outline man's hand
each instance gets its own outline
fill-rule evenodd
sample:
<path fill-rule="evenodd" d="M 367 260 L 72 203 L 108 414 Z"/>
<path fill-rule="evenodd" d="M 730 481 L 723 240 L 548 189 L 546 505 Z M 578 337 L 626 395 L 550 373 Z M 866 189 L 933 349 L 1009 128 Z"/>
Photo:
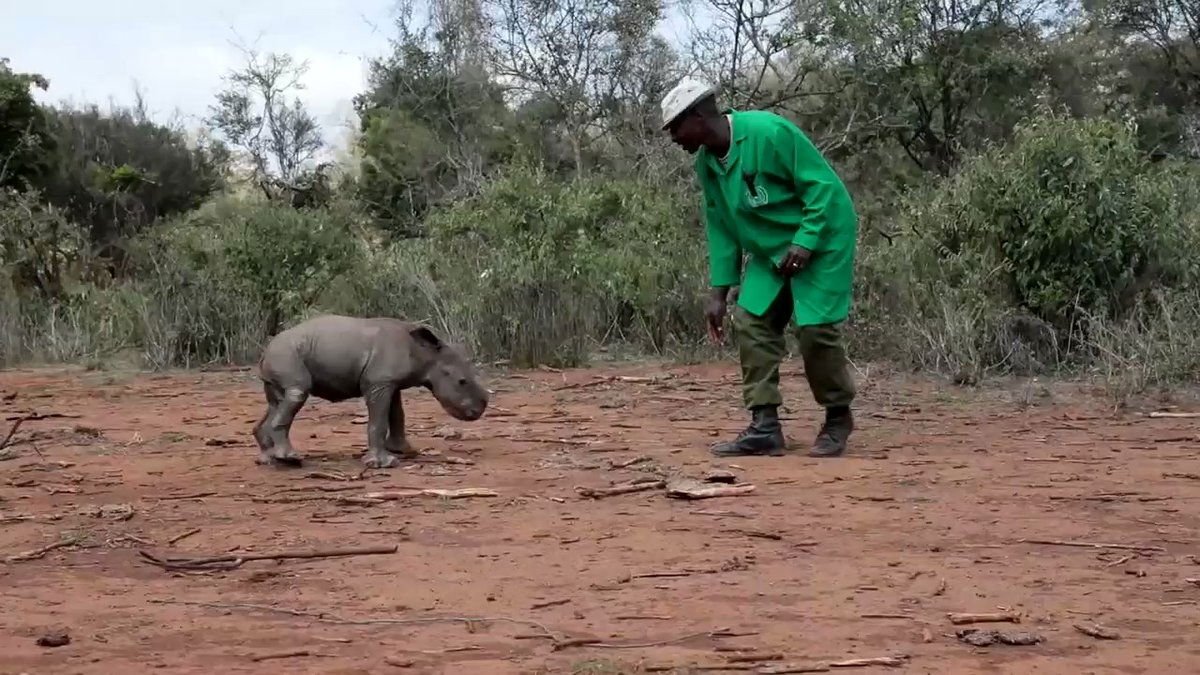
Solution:
<path fill-rule="evenodd" d="M 727 302 L 728 288 L 714 288 L 705 304 L 705 315 L 709 337 L 716 343 L 724 343 L 724 321 L 727 311 Z"/>
<path fill-rule="evenodd" d="M 791 277 L 800 272 L 808 263 L 813 253 L 809 250 L 799 246 L 793 245 L 787 251 L 779 266 L 779 270 L 782 275 L 786 277 Z"/>

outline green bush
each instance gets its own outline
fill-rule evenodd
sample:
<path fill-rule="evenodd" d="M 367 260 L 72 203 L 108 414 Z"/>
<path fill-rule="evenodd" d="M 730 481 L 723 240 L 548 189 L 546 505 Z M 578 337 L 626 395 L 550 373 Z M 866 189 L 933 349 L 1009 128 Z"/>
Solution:
<path fill-rule="evenodd" d="M 1200 206 L 1200 173 L 1195 167 L 1171 161 L 1153 163 L 1136 148 L 1136 130 L 1102 119 L 1074 120 L 1047 115 L 1035 117 L 1019 129 L 1011 145 L 995 148 L 967 162 L 959 174 L 911 193 L 902 205 L 899 218 L 904 234 L 895 246 L 866 251 L 861 259 L 859 295 L 872 324 L 899 324 L 880 351 L 903 354 L 913 364 L 974 379 L 988 372 L 1044 372 L 1069 363 L 1079 365 L 1096 356 L 1088 339 L 1099 321 L 1110 327 L 1131 319 L 1135 311 L 1144 323 L 1155 305 L 1147 302 L 1156 289 L 1188 286 L 1200 279 L 1192 252 L 1200 242 L 1197 211 Z"/>
<path fill-rule="evenodd" d="M 994 288 L 1015 305 L 1064 330 L 1080 319 L 1080 312 L 1115 317 L 1127 312 L 1152 286 L 1178 283 L 1193 272 L 1195 265 L 1180 246 L 1195 243 L 1197 234 L 1190 213 L 1198 203 L 1178 199 L 1179 192 L 1196 173 L 1171 162 L 1153 164 L 1137 147 L 1135 130 L 1105 119 L 1074 120 L 1039 116 L 1018 130 L 1014 143 L 979 156 L 951 181 L 940 186 L 927 203 L 911 202 L 907 217 L 941 253 L 941 259 L 967 263 L 959 269 L 981 281 L 994 274 Z"/>
<path fill-rule="evenodd" d="M 481 196 L 434 213 L 426 223 L 431 238 L 425 243 L 428 278 L 443 300 L 443 311 L 457 331 L 473 336 L 482 354 L 523 364 L 547 362 L 563 364 L 579 363 L 598 343 L 632 343 L 658 353 L 690 345 L 701 337 L 698 300 L 706 276 L 703 237 L 691 196 L 637 182 L 601 177 L 562 182 L 539 170 L 517 166 L 489 185 Z"/>
<path fill-rule="evenodd" d="M 254 358 L 259 347 L 274 333 L 318 306 L 323 295 L 341 276 L 355 268 L 362 251 L 346 214 L 326 208 L 299 210 L 275 203 L 227 198 L 208 204 L 184 218 L 162 225 L 139 241 L 137 285 L 142 297 L 143 335 L 150 363 L 159 367 L 217 360 L 244 361 Z"/>

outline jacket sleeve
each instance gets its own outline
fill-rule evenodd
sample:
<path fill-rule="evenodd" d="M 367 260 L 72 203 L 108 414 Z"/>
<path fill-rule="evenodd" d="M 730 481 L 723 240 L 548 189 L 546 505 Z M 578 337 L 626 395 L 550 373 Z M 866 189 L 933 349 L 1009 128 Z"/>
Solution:
<path fill-rule="evenodd" d="M 831 203 L 836 197 L 838 187 L 819 151 L 803 133 L 791 124 L 781 124 L 775 135 L 774 146 L 779 169 L 794 182 L 798 195 L 802 202 L 801 222 L 792 240 L 793 244 L 815 252 L 827 228 Z"/>
<path fill-rule="evenodd" d="M 740 269 L 742 254 L 739 244 L 724 221 L 713 206 L 709 205 L 706 197 L 705 217 L 708 245 L 710 281 L 712 288 L 736 286 L 740 280 Z"/>

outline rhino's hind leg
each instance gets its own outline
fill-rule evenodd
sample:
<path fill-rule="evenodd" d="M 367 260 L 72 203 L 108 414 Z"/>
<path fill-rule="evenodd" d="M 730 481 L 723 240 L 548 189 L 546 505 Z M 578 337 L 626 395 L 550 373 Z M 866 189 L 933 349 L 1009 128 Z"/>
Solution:
<path fill-rule="evenodd" d="M 400 464 L 400 458 L 388 451 L 389 431 L 392 421 L 391 415 L 393 399 L 398 390 L 393 384 L 373 385 L 367 388 L 365 396 L 368 415 L 367 432 L 367 450 L 361 459 L 368 468 L 394 468 Z"/>
<path fill-rule="evenodd" d="M 268 422 L 275 413 L 281 397 L 281 392 L 276 386 L 264 382 L 264 391 L 267 404 L 266 410 L 262 418 L 253 427 L 253 435 L 260 449 L 260 453 L 257 463 L 262 464 L 269 464 L 271 460 L 270 452 L 273 442 L 266 428 Z"/>
<path fill-rule="evenodd" d="M 289 387 L 283 391 L 279 401 L 275 406 L 274 413 L 267 422 L 267 435 L 272 446 L 262 453 L 271 460 L 287 465 L 298 466 L 302 463 L 302 459 L 292 446 L 289 439 L 290 429 L 295 417 L 306 401 L 309 395 L 306 390 L 294 387 Z"/>
<path fill-rule="evenodd" d="M 401 389 L 397 388 L 392 396 L 389 417 L 389 426 L 386 447 L 387 451 L 402 458 L 412 459 L 419 455 L 416 449 L 411 446 L 406 437 L 405 428 L 405 415 L 401 398 Z"/>

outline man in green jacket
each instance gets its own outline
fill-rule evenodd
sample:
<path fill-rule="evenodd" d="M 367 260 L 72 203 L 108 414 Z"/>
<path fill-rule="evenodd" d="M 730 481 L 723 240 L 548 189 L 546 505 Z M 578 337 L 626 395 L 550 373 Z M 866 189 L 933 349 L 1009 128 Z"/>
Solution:
<path fill-rule="evenodd" d="M 808 455 L 818 457 L 841 455 L 854 426 L 850 408 L 856 392 L 848 367 L 841 327 L 849 312 L 858 222 L 852 200 L 842 182 L 809 139 L 793 123 L 769 111 L 719 111 L 713 86 L 686 78 L 662 100 L 662 120 L 673 141 L 695 156 L 694 167 L 703 192 L 712 290 L 705 309 L 710 337 L 723 342 L 728 291 L 741 281 L 733 321 L 737 333 L 745 406 L 751 411 L 752 423 L 734 439 L 717 444 L 712 450 L 717 456 L 783 455 L 785 443 L 779 418 L 779 365 L 786 352 L 785 332 L 791 322 L 797 336 L 806 376 L 815 401 L 826 410 L 825 420 Z"/>

